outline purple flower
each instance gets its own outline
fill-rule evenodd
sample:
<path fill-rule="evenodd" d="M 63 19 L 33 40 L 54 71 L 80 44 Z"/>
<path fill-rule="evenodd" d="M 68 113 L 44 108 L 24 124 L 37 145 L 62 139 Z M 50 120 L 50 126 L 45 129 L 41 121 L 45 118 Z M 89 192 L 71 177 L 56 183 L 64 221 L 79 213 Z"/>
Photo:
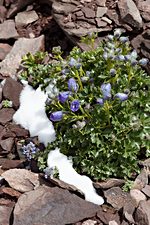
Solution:
<path fill-rule="evenodd" d="M 124 55 L 119 55 L 118 58 L 119 61 L 124 61 L 125 59 Z"/>
<path fill-rule="evenodd" d="M 104 83 L 101 85 L 101 89 L 103 96 L 104 100 L 111 98 L 111 84 L 109 83 Z"/>
<path fill-rule="evenodd" d="M 58 98 L 61 103 L 63 103 L 67 101 L 70 93 L 71 92 L 68 91 L 64 92 L 60 92 Z"/>
<path fill-rule="evenodd" d="M 72 67 L 76 65 L 77 61 L 75 59 L 71 57 L 69 63 L 68 63 L 70 67 Z"/>
<path fill-rule="evenodd" d="M 30 160 L 32 159 L 34 154 L 40 149 L 36 148 L 35 144 L 33 142 L 29 142 L 28 144 L 23 146 L 22 149 L 23 153 L 29 161 Z"/>
<path fill-rule="evenodd" d="M 86 71 L 86 76 L 88 76 L 89 77 L 91 73 L 90 71 Z"/>
<path fill-rule="evenodd" d="M 122 101 L 124 101 L 128 99 L 128 95 L 124 93 L 117 93 L 115 96 L 115 98 L 118 98 Z"/>
<path fill-rule="evenodd" d="M 104 102 L 105 101 L 101 98 L 97 98 L 96 101 L 99 105 L 103 106 Z"/>
<path fill-rule="evenodd" d="M 126 61 L 132 60 L 131 59 L 131 55 L 127 54 L 129 55 L 126 55 L 124 56 Z"/>
<path fill-rule="evenodd" d="M 149 61 L 147 58 L 141 58 L 143 59 L 139 60 L 139 64 L 143 66 L 146 66 Z"/>
<path fill-rule="evenodd" d="M 126 37 L 123 36 L 119 38 L 120 42 L 125 43 L 129 41 L 129 39 L 130 38 Z"/>
<path fill-rule="evenodd" d="M 116 37 L 116 38 L 120 37 L 120 36 L 122 33 L 121 29 L 116 29 L 114 32 L 114 37 Z"/>
<path fill-rule="evenodd" d="M 113 68 L 111 69 L 110 70 L 110 75 L 113 76 L 116 74 L 116 70 Z"/>
<path fill-rule="evenodd" d="M 61 121 L 63 116 L 63 115 L 62 111 L 58 111 L 51 113 L 50 118 L 50 120 L 54 122 L 59 121 Z"/>
<path fill-rule="evenodd" d="M 71 91 L 77 92 L 78 90 L 78 85 L 75 80 L 74 78 L 70 78 L 68 82 L 68 89 Z"/>
<path fill-rule="evenodd" d="M 72 109 L 70 110 L 74 112 L 78 111 L 78 110 L 80 106 L 79 100 L 73 100 L 71 103 L 70 109 Z"/>

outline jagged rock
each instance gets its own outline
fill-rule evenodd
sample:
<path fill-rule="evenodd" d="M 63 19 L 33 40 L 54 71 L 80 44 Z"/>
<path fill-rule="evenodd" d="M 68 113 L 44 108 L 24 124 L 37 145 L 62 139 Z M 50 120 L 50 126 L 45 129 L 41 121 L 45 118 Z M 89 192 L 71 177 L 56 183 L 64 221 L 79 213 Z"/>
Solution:
<path fill-rule="evenodd" d="M 7 127 L 7 129 L 11 131 L 11 132 L 15 134 L 16 137 L 25 137 L 29 136 L 29 131 L 23 128 L 19 125 L 11 123 L 9 123 Z"/>
<path fill-rule="evenodd" d="M 100 19 L 102 18 L 96 18 L 95 21 L 96 19 L 97 27 L 106 27 L 107 25 L 108 24 Z"/>
<path fill-rule="evenodd" d="M 93 9 L 86 7 L 85 6 L 82 10 L 82 11 L 84 14 L 86 18 L 95 18 L 95 11 Z"/>
<path fill-rule="evenodd" d="M 146 201 L 141 201 L 138 208 L 137 209 L 135 215 L 135 222 L 139 225 L 149 225 L 150 223 L 150 200 Z"/>
<path fill-rule="evenodd" d="M 0 61 L 4 60 L 4 59 L 8 53 L 9 53 L 12 48 L 13 47 L 8 44 L 2 43 L 0 43 Z"/>
<path fill-rule="evenodd" d="M 2 108 L 0 111 L 0 124 L 4 125 L 8 122 L 11 121 L 15 112 L 15 110 L 11 108 Z"/>
<path fill-rule="evenodd" d="M 0 0 L 0 6 L 3 6 L 4 0 Z"/>
<path fill-rule="evenodd" d="M 10 153 L 12 151 L 14 144 L 14 139 L 12 138 L 6 138 L 8 139 L 0 140 L 0 145 L 2 149 L 1 151 L 0 149 L 0 151 L 2 154 L 5 153 Z"/>
<path fill-rule="evenodd" d="M 107 14 L 107 15 L 109 18 L 110 19 L 117 25 L 120 26 L 119 17 L 119 16 L 115 9 L 108 9 Z"/>
<path fill-rule="evenodd" d="M 131 198 L 125 203 L 125 204 L 123 208 L 123 214 L 127 221 L 132 224 L 133 223 L 134 225 L 135 222 L 133 216 L 136 208 L 136 204 L 134 200 Z"/>
<path fill-rule="evenodd" d="M 93 225 L 97 224 L 97 221 L 91 220 L 90 219 L 85 221 L 81 224 L 84 225 Z"/>
<path fill-rule="evenodd" d="M 2 100 L 2 87 L 0 85 L 0 104 Z M 0 128 L 0 130 L 1 130 L 1 129 Z"/>
<path fill-rule="evenodd" d="M 144 1 L 139 1 L 138 7 L 140 11 L 140 13 L 144 20 L 146 20 L 148 23 L 150 20 L 150 1 L 148 0 Z"/>
<path fill-rule="evenodd" d="M 37 38 L 31 39 L 24 38 L 20 38 L 20 39 L 16 41 L 12 49 L 8 55 L 6 57 L 0 64 L 0 73 L 4 76 L 8 76 L 12 77 L 16 76 L 16 72 L 19 67 L 22 57 L 23 56 L 29 52 L 33 54 L 34 54 L 38 51 L 43 50 L 44 52 L 44 36 L 42 35 Z"/>
<path fill-rule="evenodd" d="M 2 193 L 6 194 L 12 197 L 17 197 L 18 199 L 21 195 L 21 193 L 17 191 L 12 188 L 7 187 L 3 187 L 2 189 Z"/>
<path fill-rule="evenodd" d="M 102 17 L 106 14 L 108 9 L 106 8 L 108 7 L 97 7 L 96 17 L 98 18 Z"/>
<path fill-rule="evenodd" d="M 98 6 L 105 7 L 106 3 L 106 0 L 96 0 L 97 7 Z"/>
<path fill-rule="evenodd" d="M 54 2 L 52 6 L 54 12 L 56 13 L 63 14 L 63 12 L 66 16 L 67 15 L 75 10 L 76 6 L 72 4 L 67 3 L 69 4 L 67 4 L 63 3 L 65 4 L 55 1 Z"/>
<path fill-rule="evenodd" d="M 150 185 L 146 185 L 142 190 L 142 192 L 150 198 Z"/>
<path fill-rule="evenodd" d="M 93 183 L 93 184 L 96 189 L 100 188 L 101 189 L 107 189 L 118 186 L 122 186 L 125 182 L 123 179 L 109 178 L 111 179 L 107 179 L 107 180 L 103 182 L 99 182 Z"/>
<path fill-rule="evenodd" d="M 114 188 L 111 188 L 106 191 L 104 191 L 104 196 L 106 197 L 107 201 L 107 203 L 111 205 L 116 209 L 118 210 L 122 208 L 128 200 L 130 197 L 128 193 L 122 191 L 121 188 L 117 187 L 112 187 Z"/>
<path fill-rule="evenodd" d="M 130 190 L 130 195 L 132 199 L 136 202 L 136 206 L 138 206 L 140 202 L 141 201 L 142 201 L 146 200 L 146 196 L 139 190 L 137 189 L 134 189 Z"/>
<path fill-rule="evenodd" d="M 6 16 L 7 10 L 4 6 L 0 5 L 0 22 L 2 23 L 4 20 Z"/>
<path fill-rule="evenodd" d="M 34 11 L 24 11 L 19 13 L 18 13 L 15 18 L 15 22 L 17 27 L 21 26 L 25 26 L 36 21 L 39 18 L 37 13 Z"/>
<path fill-rule="evenodd" d="M 119 225 L 120 223 L 120 219 L 118 213 L 115 209 L 107 207 L 103 207 L 101 208 L 100 208 L 97 214 L 97 216 L 101 221 L 103 224 L 109 224 L 110 221 L 116 221 Z"/>
<path fill-rule="evenodd" d="M 33 173 L 25 169 L 12 169 L 5 171 L 1 176 L 9 183 L 10 187 L 11 187 L 18 191 L 23 192 L 27 192 L 35 189 L 40 185 L 39 181 L 39 177 L 38 174 Z"/>
<path fill-rule="evenodd" d="M 0 39 L 5 40 L 7 40 L 11 38 L 15 38 L 15 39 L 19 37 L 19 33 L 18 35 L 17 31 L 15 27 L 15 24 L 13 20 L 8 20 L 4 21 L 1 25 L 0 23 Z"/>
<path fill-rule="evenodd" d="M 3 225 L 9 225 L 10 223 L 10 218 L 13 208 L 13 206 L 7 207 L 9 206 L 1 205 L 0 206 L 0 216 L 1 214 L 0 219 L 0 224 Z"/>
<path fill-rule="evenodd" d="M 132 189 L 137 189 L 142 190 L 142 188 L 144 188 L 146 184 L 147 186 L 148 182 L 148 172 L 149 174 L 148 170 L 145 169 L 144 168 L 136 178 L 133 184 Z"/>
<path fill-rule="evenodd" d="M 100 207 L 92 203 L 86 201 L 73 194 L 69 193 L 69 191 L 58 188 L 52 188 L 41 186 L 35 190 L 26 193 L 21 196 L 16 204 L 14 211 L 14 220 L 13 225 L 23 225 L 21 224 L 27 225 L 31 224 L 58 225 L 72 224 L 82 220 L 88 218 L 95 216 L 99 208 Z"/>
<path fill-rule="evenodd" d="M 20 103 L 19 104 L 19 100 L 20 94 L 23 88 L 22 84 L 21 84 L 13 79 L 11 78 L 7 78 L 3 87 L 3 94 L 4 98 L 9 100 L 12 101 L 13 105 L 15 108 L 16 109 L 18 108 Z"/>
<path fill-rule="evenodd" d="M 140 28 L 142 27 L 142 19 L 140 15 L 139 11 L 135 4 L 132 0 L 122 0 L 118 1 L 118 6 L 121 18 L 123 21 L 132 26 L 139 29 Z"/>
<path fill-rule="evenodd" d="M 7 158 L 1 159 L 0 157 L 0 163 L 1 167 L 3 170 L 7 170 L 17 168 L 24 168 L 24 165 L 22 160 L 17 160 L 5 159 Z"/>

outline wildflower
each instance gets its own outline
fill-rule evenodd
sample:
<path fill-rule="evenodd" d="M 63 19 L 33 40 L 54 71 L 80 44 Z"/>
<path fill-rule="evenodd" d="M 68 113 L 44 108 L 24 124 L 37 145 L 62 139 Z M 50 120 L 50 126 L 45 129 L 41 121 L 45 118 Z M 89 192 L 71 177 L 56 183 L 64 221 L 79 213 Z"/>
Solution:
<path fill-rule="evenodd" d="M 131 53 L 131 57 L 132 59 L 136 59 L 138 55 L 137 54 L 136 50 L 133 50 Z"/>
<path fill-rule="evenodd" d="M 120 61 L 124 61 L 125 59 L 124 55 L 120 55 L 116 58 Z"/>
<path fill-rule="evenodd" d="M 78 110 L 80 106 L 80 104 L 78 100 L 73 100 L 71 103 L 70 109 L 72 109 L 70 110 L 74 112 L 78 111 Z"/>
<path fill-rule="evenodd" d="M 130 38 L 126 37 L 123 36 L 119 38 L 120 42 L 125 43 L 129 41 L 129 39 Z"/>
<path fill-rule="evenodd" d="M 110 70 L 110 75 L 113 76 L 116 74 L 116 70 L 113 68 L 111 69 Z"/>
<path fill-rule="evenodd" d="M 120 48 L 118 48 L 114 51 L 117 53 L 121 53 L 122 51 L 122 49 Z"/>
<path fill-rule="evenodd" d="M 110 41 L 113 41 L 114 37 L 113 35 L 109 35 L 107 36 Z"/>
<path fill-rule="evenodd" d="M 63 103 L 67 101 L 69 97 L 70 92 L 68 91 L 64 92 L 60 92 L 58 98 L 61 103 Z"/>
<path fill-rule="evenodd" d="M 65 74 L 69 73 L 70 70 L 67 68 L 66 68 L 61 71 L 62 75 L 67 75 Z"/>
<path fill-rule="evenodd" d="M 128 99 L 128 95 L 124 93 L 117 93 L 115 96 L 115 98 L 118 98 L 122 101 L 124 101 Z"/>
<path fill-rule="evenodd" d="M 103 98 L 97 98 L 96 101 L 99 105 L 103 106 L 104 102 Z"/>
<path fill-rule="evenodd" d="M 68 82 L 68 89 L 71 91 L 77 92 L 78 90 L 78 85 L 75 80 L 74 78 L 70 78 Z"/>
<path fill-rule="evenodd" d="M 86 124 L 86 122 L 84 121 L 81 122 L 79 121 L 76 122 L 77 128 L 82 129 Z"/>
<path fill-rule="evenodd" d="M 131 60 L 131 55 L 127 54 L 129 55 L 125 55 L 124 57 L 126 62 L 127 61 Z"/>
<path fill-rule="evenodd" d="M 63 116 L 63 112 L 61 111 L 58 111 L 51 113 L 50 118 L 50 120 L 54 122 L 59 121 L 61 121 Z"/>
<path fill-rule="evenodd" d="M 90 71 L 86 71 L 86 76 L 88 76 L 89 77 L 91 73 Z"/>
<path fill-rule="evenodd" d="M 30 160 L 31 160 L 33 156 L 33 154 L 34 154 L 40 149 L 36 148 L 36 147 L 34 143 L 32 142 L 30 142 L 26 145 L 25 145 L 22 147 L 23 153 L 29 161 Z"/>
<path fill-rule="evenodd" d="M 115 45 L 112 43 L 108 42 L 107 45 L 109 49 L 111 49 L 115 48 Z"/>
<path fill-rule="evenodd" d="M 149 61 L 147 58 L 141 58 L 143 59 L 139 60 L 139 64 L 143 66 L 146 66 Z"/>
<path fill-rule="evenodd" d="M 84 77 L 81 77 L 81 81 L 84 83 L 86 83 L 89 79 L 90 78 L 86 76 L 82 76 Z"/>
<path fill-rule="evenodd" d="M 81 69 L 79 68 L 83 65 L 80 63 L 78 63 L 74 66 L 78 69 Z"/>
<path fill-rule="evenodd" d="M 104 83 L 101 85 L 101 89 L 103 96 L 104 100 L 111 98 L 111 84 L 109 83 Z"/>
<path fill-rule="evenodd" d="M 133 58 L 132 60 L 131 58 L 131 65 L 134 66 L 137 64 L 137 60 Z"/>
<path fill-rule="evenodd" d="M 108 58 L 108 53 L 106 52 L 103 53 L 103 57 L 106 61 Z"/>
<path fill-rule="evenodd" d="M 71 58 L 68 64 L 69 64 L 70 67 L 72 67 L 76 65 L 77 61 L 73 58 L 71 56 Z"/>
<path fill-rule="evenodd" d="M 116 29 L 114 32 L 114 37 L 116 37 L 116 38 L 120 37 L 120 36 L 122 33 L 121 29 Z"/>

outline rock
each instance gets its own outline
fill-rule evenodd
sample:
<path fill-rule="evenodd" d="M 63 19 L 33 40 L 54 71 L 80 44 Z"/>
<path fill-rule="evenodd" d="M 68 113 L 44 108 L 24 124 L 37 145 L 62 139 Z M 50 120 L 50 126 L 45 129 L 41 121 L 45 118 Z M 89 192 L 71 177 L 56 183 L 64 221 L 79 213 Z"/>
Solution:
<path fill-rule="evenodd" d="M 0 216 L 1 214 L 0 219 L 0 224 L 3 225 L 9 225 L 10 223 L 10 218 L 13 208 L 13 206 L 9 207 L 4 205 L 0 205 Z"/>
<path fill-rule="evenodd" d="M 110 221 L 109 224 L 110 225 L 118 225 L 118 223 L 117 222 L 113 220 L 114 221 Z"/>
<path fill-rule="evenodd" d="M 144 1 L 139 1 L 138 8 L 140 11 L 140 13 L 144 20 L 148 22 L 150 21 L 150 1 L 148 0 Z"/>
<path fill-rule="evenodd" d="M 0 5 L 0 21 L 2 24 L 6 16 L 7 10 L 4 6 Z"/>
<path fill-rule="evenodd" d="M 104 16 L 107 12 L 107 7 L 97 7 L 96 17 L 99 18 Z"/>
<path fill-rule="evenodd" d="M 105 17 L 102 17 L 101 20 L 109 24 L 109 25 L 113 23 L 112 22 L 109 18 Z"/>
<path fill-rule="evenodd" d="M 149 225 L 150 223 L 150 200 L 146 201 L 141 201 L 137 210 L 136 211 L 135 216 L 135 220 L 138 225 Z"/>
<path fill-rule="evenodd" d="M 25 26 L 36 21 L 39 18 L 37 13 L 34 11 L 24 11 L 19 13 L 18 13 L 15 18 L 15 22 L 17 27 L 20 26 Z"/>
<path fill-rule="evenodd" d="M 29 131 L 23 128 L 19 125 L 11 123 L 9 125 L 8 123 L 7 129 L 11 131 L 11 132 L 15 134 L 16 137 L 25 137 L 29 136 Z"/>
<path fill-rule="evenodd" d="M 12 48 L 13 47 L 8 44 L 0 43 L 0 61 L 4 60 L 4 59 L 8 53 L 9 53 Z"/>
<path fill-rule="evenodd" d="M 0 6 L 3 6 L 4 2 L 4 0 L 0 0 Z"/>
<path fill-rule="evenodd" d="M 110 19 L 117 25 L 120 26 L 119 17 L 119 16 L 115 9 L 108 9 L 107 14 L 107 15 L 109 18 Z"/>
<path fill-rule="evenodd" d="M 3 87 L 3 94 L 4 98 L 9 100 L 13 102 L 13 105 L 16 110 L 18 108 L 20 104 L 19 100 L 21 91 L 22 91 L 23 87 L 20 83 L 11 78 L 7 78 Z"/>
<path fill-rule="evenodd" d="M 76 6 L 72 4 L 67 3 L 69 4 L 67 4 L 63 3 L 65 4 L 55 1 L 54 1 L 52 5 L 53 12 L 56 13 L 67 15 L 75 10 Z"/>
<path fill-rule="evenodd" d="M 135 4 L 132 0 L 122 0 L 118 1 L 118 6 L 121 18 L 123 21 L 132 26 L 139 29 L 140 28 L 142 27 L 142 19 L 140 15 L 139 11 Z"/>
<path fill-rule="evenodd" d="M 140 52 L 141 44 L 143 40 L 143 38 L 141 34 L 137 35 L 136 34 L 136 38 L 135 36 L 131 41 L 131 43 L 134 49 L 139 53 Z"/>
<path fill-rule="evenodd" d="M 15 27 L 15 24 L 13 20 L 8 20 L 4 21 L 1 25 L 0 23 L 0 39 L 3 40 L 7 40 L 11 38 L 15 38 L 15 39 L 19 37 L 19 33 L 18 35 L 17 31 Z"/>
<path fill-rule="evenodd" d="M 132 188 L 133 189 L 137 189 L 142 190 L 142 188 L 144 188 L 147 183 L 148 185 L 148 170 L 144 169 L 143 169 L 140 174 L 139 174 L 135 180 L 133 185 Z"/>
<path fill-rule="evenodd" d="M 101 221 L 103 224 L 109 224 L 110 221 L 114 221 L 118 223 L 119 225 L 120 223 L 120 219 L 118 213 L 115 209 L 111 208 L 107 207 L 109 206 L 104 207 L 104 206 L 100 208 L 97 214 L 97 216 Z"/>
<path fill-rule="evenodd" d="M 150 198 L 150 185 L 146 185 L 142 190 L 142 192 Z"/>
<path fill-rule="evenodd" d="M 17 197 L 18 199 L 21 195 L 21 193 L 17 191 L 12 188 L 7 187 L 3 187 L 2 190 L 3 193 L 8 195 L 12 197 Z"/>
<path fill-rule="evenodd" d="M 133 223 L 134 225 L 135 222 L 133 216 L 136 208 L 136 204 L 134 200 L 133 201 L 131 197 L 125 204 L 123 208 L 123 214 L 127 221 L 132 224 Z"/>
<path fill-rule="evenodd" d="M 105 7 L 106 3 L 106 0 L 96 0 L 96 5 L 98 6 Z"/>
<path fill-rule="evenodd" d="M 0 85 L 0 104 L 1 102 L 3 97 L 2 94 L 2 87 Z M 0 129 L 1 131 L 1 127 Z"/>
<path fill-rule="evenodd" d="M 5 171 L 1 176 L 7 181 L 10 186 L 11 187 L 18 191 L 23 192 L 27 192 L 35 189 L 40 185 L 39 181 L 39 177 L 38 174 L 33 173 L 25 169 L 12 169 Z"/>
<path fill-rule="evenodd" d="M 132 199 L 136 202 L 136 206 L 138 206 L 140 202 L 141 201 L 142 201 L 146 200 L 146 196 L 139 190 L 137 189 L 134 189 L 130 190 L 130 195 Z"/>
<path fill-rule="evenodd" d="M 107 179 L 107 180 L 103 182 L 99 182 L 93 183 L 93 184 L 96 189 L 100 189 L 98 188 L 103 189 L 107 189 L 118 186 L 122 186 L 125 182 L 123 179 L 109 178 L 111 179 Z"/>
<path fill-rule="evenodd" d="M 2 149 L 3 150 L 0 150 L 1 153 L 6 154 L 7 152 L 7 154 L 11 152 L 13 148 L 14 144 L 14 139 L 12 138 L 6 138 L 8 139 L 0 140 L 0 145 Z"/>
<path fill-rule="evenodd" d="M 107 201 L 108 204 L 112 205 L 115 209 L 119 210 L 120 209 L 125 205 L 126 201 L 128 201 L 129 195 L 128 193 L 122 191 L 121 188 L 117 187 L 112 187 L 114 188 L 111 188 L 106 191 L 104 191 L 104 196 L 106 197 Z"/>
<path fill-rule="evenodd" d="M 16 111 L 11 108 L 2 108 L 0 111 L 0 124 L 4 125 L 8 122 L 12 120 L 13 115 L 15 112 Z"/>
<path fill-rule="evenodd" d="M 44 51 L 44 36 L 42 35 L 37 38 L 31 39 L 24 38 L 20 38 L 20 39 L 16 41 L 12 49 L 8 55 L 6 57 L 0 64 L 0 72 L 3 76 L 7 76 L 14 77 L 16 74 L 16 72 L 19 67 L 22 57 L 23 56 L 27 54 L 29 52 L 33 54 L 34 54 L 38 51 Z"/>
<path fill-rule="evenodd" d="M 106 27 L 107 25 L 108 24 L 100 19 L 102 18 L 96 18 L 95 21 L 96 19 L 97 27 Z"/>
<path fill-rule="evenodd" d="M 86 18 L 95 18 L 95 11 L 93 9 L 86 7 L 85 6 L 82 10 L 82 11 L 84 14 Z"/>
<path fill-rule="evenodd" d="M 0 158 L 0 163 L 1 167 L 3 170 L 7 170 L 17 168 L 24 168 L 24 165 L 22 160 L 17 160 L 5 159 L 7 158 L 3 159 Z"/>
<path fill-rule="evenodd" d="M 21 196 L 16 204 L 14 211 L 14 220 L 13 225 L 20 225 L 24 224 L 25 225 L 34 224 L 55 225 L 59 225 L 72 224 L 82 220 L 86 218 L 90 218 L 96 215 L 99 208 L 100 207 L 92 203 L 86 201 L 73 194 L 69 193 L 69 191 L 60 189 L 56 187 L 57 188 L 52 188 L 41 186 L 35 190 L 26 193 Z"/>
<path fill-rule="evenodd" d="M 97 224 L 97 221 L 96 221 L 89 219 L 85 221 L 81 224 L 84 225 L 93 225 Z"/>

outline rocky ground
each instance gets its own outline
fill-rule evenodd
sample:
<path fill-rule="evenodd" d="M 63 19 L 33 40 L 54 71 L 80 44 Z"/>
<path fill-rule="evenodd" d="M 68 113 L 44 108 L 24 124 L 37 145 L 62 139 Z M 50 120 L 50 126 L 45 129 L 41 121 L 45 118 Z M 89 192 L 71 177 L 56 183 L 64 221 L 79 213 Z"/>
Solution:
<path fill-rule="evenodd" d="M 104 195 L 105 203 L 102 207 L 85 201 L 83 194 L 71 186 L 56 179 L 50 179 L 46 180 L 43 175 L 37 169 L 33 161 L 31 167 L 32 171 L 27 170 L 26 161 L 22 157 L 20 149 L 21 145 L 21 140 L 30 138 L 28 131 L 13 123 L 12 117 L 19 106 L 19 95 L 23 87 L 17 79 L 19 69 L 22 56 L 30 52 L 34 53 L 39 50 L 46 50 L 51 51 L 52 47 L 60 45 L 66 55 L 74 45 L 80 46 L 83 50 L 87 47 L 79 42 L 80 37 L 85 35 L 90 31 L 95 31 L 99 34 L 97 40 L 98 41 L 104 38 L 116 28 L 119 27 L 124 29 L 125 34 L 129 36 L 131 44 L 137 51 L 140 55 L 150 59 L 150 0 L 125 0 L 120 0 L 116 1 L 110 0 L 64 0 L 60 1 L 50 0 L 20 0 L 16 1 L 12 0 L 0 0 L 0 81 L 6 79 L 4 84 L 0 86 L 0 225 L 12 224 L 17 225 L 61 225 L 65 224 L 88 225 L 100 224 L 101 225 L 125 225 L 129 224 L 146 225 L 150 225 L 150 183 L 149 179 L 150 175 L 149 169 L 150 165 L 150 159 L 140 163 L 141 169 L 140 175 L 135 179 L 133 187 L 130 192 L 123 192 L 121 188 L 124 184 L 124 180 L 114 179 L 110 179 L 105 182 L 93 183 L 99 194 Z M 6 108 L 2 102 L 7 99 L 12 101 L 12 107 Z M 150 74 L 150 64 L 146 69 Z M 37 141 L 35 137 L 33 141 Z"/>

